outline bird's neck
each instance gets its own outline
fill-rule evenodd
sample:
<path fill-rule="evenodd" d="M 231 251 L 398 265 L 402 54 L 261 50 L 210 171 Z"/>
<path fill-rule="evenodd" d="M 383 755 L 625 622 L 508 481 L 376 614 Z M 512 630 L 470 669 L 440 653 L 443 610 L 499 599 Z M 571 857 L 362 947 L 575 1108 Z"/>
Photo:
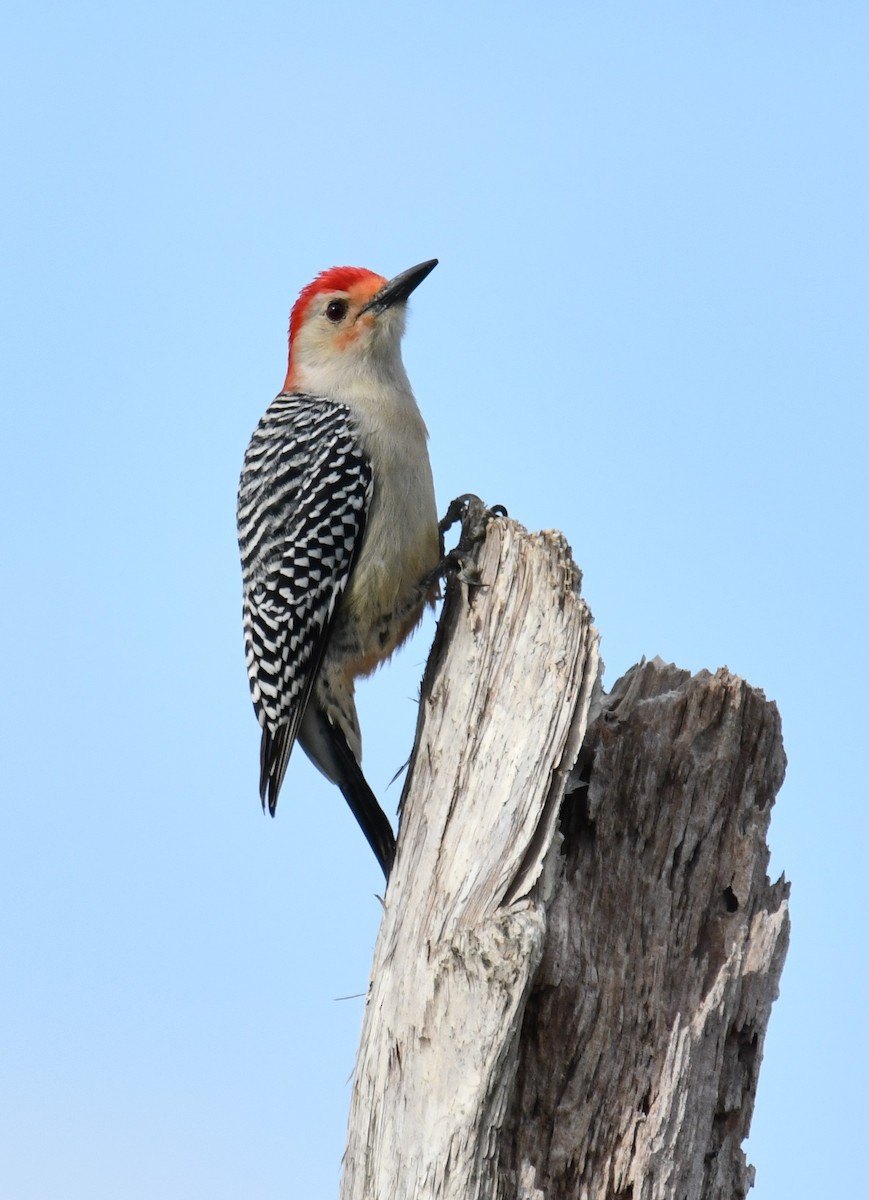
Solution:
<path fill-rule="evenodd" d="M 335 399 L 354 407 L 368 407 L 373 403 L 387 403 L 392 406 L 416 408 L 411 387 L 400 355 L 379 355 L 375 358 L 358 356 L 339 357 L 325 361 L 296 361 L 291 354 L 283 391 L 303 392 Z"/>

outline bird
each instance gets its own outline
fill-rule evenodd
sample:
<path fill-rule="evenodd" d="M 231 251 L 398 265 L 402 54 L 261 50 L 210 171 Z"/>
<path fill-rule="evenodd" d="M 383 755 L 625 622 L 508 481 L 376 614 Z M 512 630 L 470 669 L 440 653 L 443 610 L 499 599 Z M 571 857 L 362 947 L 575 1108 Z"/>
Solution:
<path fill-rule="evenodd" d="M 245 453 L 238 490 L 238 538 L 242 569 L 244 647 L 253 705 L 261 728 L 260 799 L 273 817 L 293 746 L 297 741 L 316 767 L 341 790 L 388 880 L 396 850 L 392 827 L 362 773 L 360 728 L 354 698 L 355 679 L 369 674 L 406 640 L 436 597 L 442 551 L 426 428 L 400 355 L 409 296 L 438 264 L 432 258 L 389 279 L 368 269 L 344 266 L 326 269 L 301 291 L 290 316 L 288 368 L 283 386 L 258 423 Z"/>

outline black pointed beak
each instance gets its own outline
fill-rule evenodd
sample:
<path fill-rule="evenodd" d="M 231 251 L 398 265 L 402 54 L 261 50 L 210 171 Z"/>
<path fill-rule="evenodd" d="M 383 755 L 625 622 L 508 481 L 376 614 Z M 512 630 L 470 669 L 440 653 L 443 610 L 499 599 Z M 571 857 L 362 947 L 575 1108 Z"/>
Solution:
<path fill-rule="evenodd" d="M 425 279 L 438 264 L 438 259 L 432 259 L 411 268 L 394 277 L 369 301 L 361 311 L 359 315 L 365 312 L 372 311 L 379 313 L 396 304 L 405 302 L 418 285 Z"/>

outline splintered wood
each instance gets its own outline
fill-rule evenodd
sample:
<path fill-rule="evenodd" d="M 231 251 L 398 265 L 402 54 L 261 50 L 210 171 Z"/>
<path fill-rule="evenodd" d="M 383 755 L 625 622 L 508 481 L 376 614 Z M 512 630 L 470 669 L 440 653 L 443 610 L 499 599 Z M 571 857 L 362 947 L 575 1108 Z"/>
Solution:
<path fill-rule="evenodd" d="M 341 1194 L 343 1200 L 627 1200 L 744 1197 L 752 1177 L 739 1144 L 748 1132 L 765 1031 L 787 945 L 786 884 L 767 881 L 766 830 L 785 766 L 777 711 L 759 693 L 725 671 L 693 677 L 657 661 L 636 667 L 604 698 L 599 691 L 598 640 L 568 548 L 559 534 L 530 535 L 512 521 L 492 521 L 479 557 L 482 588 L 452 581 L 423 685 L 416 745 L 403 799 L 397 862 L 387 892 L 355 1074 Z"/>

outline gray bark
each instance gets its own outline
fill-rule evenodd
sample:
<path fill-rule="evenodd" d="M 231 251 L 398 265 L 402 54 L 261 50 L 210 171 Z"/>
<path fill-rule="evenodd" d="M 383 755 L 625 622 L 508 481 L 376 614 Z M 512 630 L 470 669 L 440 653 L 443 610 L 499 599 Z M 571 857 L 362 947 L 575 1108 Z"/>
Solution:
<path fill-rule="evenodd" d="M 657 660 L 634 667 L 605 697 L 599 687 L 598 641 L 568 549 L 559 534 L 530 535 L 512 521 L 492 521 L 478 559 L 483 588 L 452 580 L 423 685 L 416 745 L 404 793 L 397 862 L 387 892 L 355 1073 L 342 1200 L 567 1200 L 743 1198 L 753 1178 L 740 1147 L 751 1118 L 764 1035 L 788 944 L 787 884 L 767 880 L 766 830 L 785 764 L 777 710 L 761 694 L 724 670 L 693 676 Z"/>

